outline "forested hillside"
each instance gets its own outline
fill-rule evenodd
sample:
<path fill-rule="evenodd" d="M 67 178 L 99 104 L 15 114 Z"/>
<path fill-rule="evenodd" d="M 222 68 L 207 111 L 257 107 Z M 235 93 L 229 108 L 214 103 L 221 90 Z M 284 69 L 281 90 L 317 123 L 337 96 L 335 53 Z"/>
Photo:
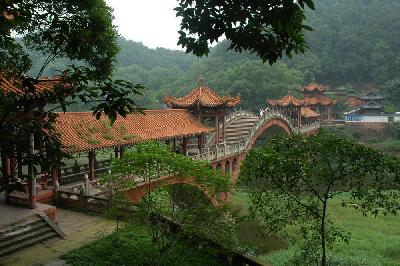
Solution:
<path fill-rule="evenodd" d="M 300 85 L 310 82 L 314 78 L 319 82 L 333 86 L 348 86 L 359 90 L 375 88 L 383 91 L 398 108 L 400 95 L 400 19 L 400 0 L 318 0 L 316 4 L 316 11 L 308 11 L 308 23 L 315 30 L 306 34 L 310 49 L 303 55 L 296 55 L 292 59 L 284 58 L 278 63 L 272 66 L 263 63 L 256 56 L 245 53 L 241 54 L 227 51 L 228 44 L 223 42 L 214 47 L 208 57 L 199 59 L 194 56 L 178 51 L 173 51 L 161 48 L 150 49 L 139 43 L 120 38 L 119 42 L 121 49 L 118 59 L 118 66 L 114 78 L 121 78 L 144 84 L 149 88 L 139 102 L 148 108 L 155 108 L 163 106 L 161 100 L 164 95 L 181 95 L 193 88 L 200 76 L 204 77 L 208 85 L 221 93 L 242 96 L 242 106 L 255 109 L 265 106 L 265 99 L 283 96 L 289 90 L 295 92 Z M 47 74 L 51 75 L 58 69 L 62 70 L 67 63 L 59 59 L 49 67 Z M 44 60 L 38 56 L 37 61 Z M 36 72 L 34 66 L 32 73 Z"/>

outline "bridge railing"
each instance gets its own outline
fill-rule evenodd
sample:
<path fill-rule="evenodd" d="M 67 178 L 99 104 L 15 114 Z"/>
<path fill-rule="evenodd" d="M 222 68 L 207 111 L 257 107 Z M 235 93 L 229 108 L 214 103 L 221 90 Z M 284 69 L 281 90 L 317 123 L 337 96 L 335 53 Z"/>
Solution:
<path fill-rule="evenodd" d="M 248 116 L 257 116 L 256 114 L 249 110 L 243 109 L 238 109 L 228 114 L 224 117 L 224 120 L 225 124 L 226 124 L 235 119 L 239 117 Z"/>
<path fill-rule="evenodd" d="M 229 157 L 242 152 L 245 151 L 246 147 L 247 139 L 242 139 L 235 142 L 229 143 L 223 143 L 209 147 L 205 148 L 201 151 L 201 153 L 189 156 L 193 159 L 200 160 L 207 160 L 211 161 L 216 160 L 223 158 Z"/>
<path fill-rule="evenodd" d="M 303 134 L 311 132 L 320 128 L 321 125 L 320 122 L 315 122 L 313 123 L 294 128 L 294 132 L 299 134 Z"/>
<path fill-rule="evenodd" d="M 258 114 L 259 119 L 254 125 L 251 129 L 246 137 L 241 139 L 236 142 L 228 143 L 224 143 L 207 147 L 197 154 L 189 156 L 194 159 L 209 160 L 211 161 L 232 156 L 238 153 L 245 152 L 254 136 L 258 131 L 262 125 L 266 122 L 271 119 L 277 118 L 282 120 L 286 122 L 292 132 L 300 134 L 303 134 L 311 132 L 319 128 L 320 126 L 320 122 L 316 122 L 311 124 L 301 125 L 300 127 L 294 126 L 294 124 L 282 111 L 274 109 L 267 108 L 260 110 L 259 115 Z M 239 111 L 234 114 L 228 119 L 233 119 L 234 116 L 237 115 L 236 117 L 241 114 L 246 115 L 246 111 L 241 112 Z"/>

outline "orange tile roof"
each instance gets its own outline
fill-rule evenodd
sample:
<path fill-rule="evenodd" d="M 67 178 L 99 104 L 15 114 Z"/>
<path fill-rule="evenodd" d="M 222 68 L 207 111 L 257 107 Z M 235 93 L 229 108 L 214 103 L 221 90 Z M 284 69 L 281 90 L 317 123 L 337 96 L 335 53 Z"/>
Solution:
<path fill-rule="evenodd" d="M 146 114 L 136 113 L 127 115 L 126 118 L 120 117 L 111 125 L 110 121 L 107 117 L 103 117 L 97 120 L 91 112 L 74 112 L 58 113 L 58 117 L 56 123 L 56 128 L 60 134 L 61 140 L 64 150 L 71 153 L 99 149 L 110 148 L 120 146 L 131 145 L 139 142 L 155 140 L 154 141 L 178 137 L 197 135 L 210 132 L 214 129 L 205 126 L 192 116 L 189 111 L 180 109 L 165 109 L 163 110 L 147 110 L 143 112 Z"/>
<path fill-rule="evenodd" d="M 311 109 L 310 107 L 302 107 L 301 110 L 301 116 L 307 118 L 318 117 L 321 115 Z"/>
<path fill-rule="evenodd" d="M 326 91 L 326 87 L 318 84 L 313 81 L 313 82 L 306 86 L 301 87 L 300 90 L 302 92 L 312 92 L 316 91 L 318 92 L 322 92 Z"/>
<path fill-rule="evenodd" d="M 240 97 L 236 96 L 237 97 L 227 96 L 220 96 L 216 93 L 210 88 L 204 85 L 204 81 L 201 79 L 198 87 L 194 88 L 190 93 L 183 97 L 179 98 L 171 97 L 172 96 L 167 96 L 163 98 L 164 103 L 171 107 L 180 108 L 186 108 L 192 106 L 215 107 L 226 107 L 231 108 L 235 106 L 240 103 Z"/>
<path fill-rule="evenodd" d="M 6 78 L 2 75 L 0 75 L 0 91 L 4 94 L 13 93 L 18 94 L 22 94 L 23 90 L 19 87 L 22 81 L 20 79 L 14 78 Z M 53 90 L 54 86 L 60 83 L 60 78 L 55 77 L 53 78 L 42 78 L 38 79 L 36 84 L 34 85 L 35 91 L 35 92 L 39 93 L 43 93 L 47 91 L 49 92 Z"/>
<path fill-rule="evenodd" d="M 346 102 L 345 103 L 350 106 L 355 107 L 360 107 L 362 105 L 362 101 L 358 98 L 353 96 L 349 96 Z"/>
<path fill-rule="evenodd" d="M 298 99 L 293 96 L 289 94 L 278 100 L 271 99 L 267 100 L 267 103 L 273 106 L 287 107 L 288 106 L 296 106 L 296 107 L 304 105 L 304 101 L 300 99 Z"/>
<path fill-rule="evenodd" d="M 307 97 L 303 99 L 306 106 L 309 105 L 332 105 L 336 104 L 337 101 L 335 100 L 333 100 L 327 97 Z"/>

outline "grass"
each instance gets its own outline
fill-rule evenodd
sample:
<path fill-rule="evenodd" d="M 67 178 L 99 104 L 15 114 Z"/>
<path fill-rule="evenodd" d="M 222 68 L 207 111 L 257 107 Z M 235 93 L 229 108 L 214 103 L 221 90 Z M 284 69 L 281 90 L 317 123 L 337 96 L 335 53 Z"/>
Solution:
<path fill-rule="evenodd" d="M 373 266 L 386 265 L 391 266 L 400 265 L 400 215 L 394 216 L 365 217 L 359 212 L 351 208 L 345 208 L 341 206 L 341 198 L 336 198 L 330 202 L 328 214 L 335 224 L 352 233 L 349 245 L 342 243 L 336 244 L 332 251 L 334 263 L 333 265 L 369 265 Z M 295 252 L 296 246 L 294 245 L 287 249 L 276 251 L 272 253 L 260 256 L 260 259 L 266 260 L 274 265 L 283 265 L 286 260 Z M 234 204 L 238 204 L 247 209 L 250 205 L 247 193 L 235 192 L 232 198 Z"/>
<path fill-rule="evenodd" d="M 62 257 L 69 264 L 78 266 L 83 265 L 146 265 L 178 265 L 190 265 L 194 266 L 199 265 L 220 265 L 215 256 L 206 249 L 199 247 L 190 245 L 183 240 L 179 240 L 165 253 L 161 256 L 159 260 L 153 261 L 151 260 L 156 257 L 153 252 L 153 247 L 151 233 L 146 225 L 136 223 L 130 224 L 119 230 L 119 234 L 114 233 L 90 244 L 66 254 Z"/>

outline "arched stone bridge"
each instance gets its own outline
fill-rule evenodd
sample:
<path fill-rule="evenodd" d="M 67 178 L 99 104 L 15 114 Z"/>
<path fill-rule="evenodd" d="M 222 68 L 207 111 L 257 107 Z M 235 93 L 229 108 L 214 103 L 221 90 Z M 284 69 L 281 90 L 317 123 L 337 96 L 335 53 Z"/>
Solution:
<path fill-rule="evenodd" d="M 267 130 L 271 127 L 276 126 L 281 128 L 287 135 L 298 134 L 316 134 L 320 127 L 320 122 L 298 127 L 294 126 L 292 122 L 281 112 L 267 108 L 260 111 L 259 115 L 246 111 L 239 110 L 225 117 L 225 131 L 228 135 L 223 137 L 228 141 L 217 145 L 206 145 L 201 151 L 189 156 L 196 160 L 206 160 L 210 161 L 212 168 L 221 170 L 223 174 L 229 174 L 231 181 L 231 190 L 235 187 L 240 171 L 240 166 L 249 150 L 253 147 L 258 138 Z M 140 185 L 128 192 L 130 200 L 137 202 L 146 194 L 149 187 L 153 190 L 158 187 L 179 183 L 173 176 L 171 177 L 166 177 L 161 180 L 155 180 L 145 186 Z M 230 199 L 231 193 L 211 196 L 205 191 L 206 196 L 209 197 L 214 205 L 218 205 L 218 202 L 225 201 Z M 183 183 L 193 183 L 193 179 L 189 179 Z M 207 143 L 213 143 L 212 140 Z M 195 184 L 191 184 L 197 187 L 199 187 Z"/>

